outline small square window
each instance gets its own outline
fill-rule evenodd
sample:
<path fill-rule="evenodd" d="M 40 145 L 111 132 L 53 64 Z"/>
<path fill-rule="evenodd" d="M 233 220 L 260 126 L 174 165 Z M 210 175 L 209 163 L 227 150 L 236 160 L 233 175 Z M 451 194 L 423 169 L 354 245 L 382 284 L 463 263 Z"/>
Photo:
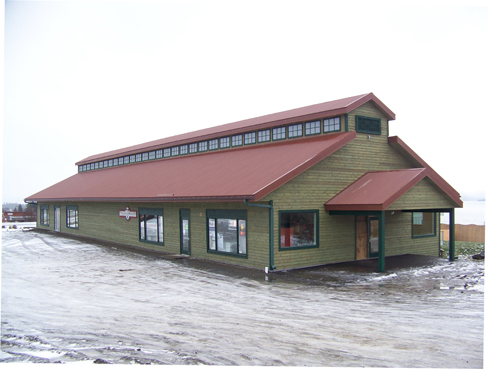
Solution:
<path fill-rule="evenodd" d="M 242 144 L 242 135 L 236 135 L 232 136 L 232 145 L 233 147 L 237 146 L 241 146 Z"/>
<path fill-rule="evenodd" d="M 269 130 L 258 131 L 258 141 L 259 143 L 264 142 L 266 142 L 270 141 L 270 130 L 268 129 Z"/>
<path fill-rule="evenodd" d="M 336 117 L 332 118 L 324 119 L 324 133 L 327 132 L 341 131 L 339 130 L 341 129 L 340 122 L 340 117 Z"/>
<path fill-rule="evenodd" d="M 94 167 L 94 163 L 91 163 L 90 166 L 90 170 L 94 170 L 95 168 Z"/>
<path fill-rule="evenodd" d="M 200 152 L 207 151 L 207 145 L 208 145 L 207 141 L 201 141 L 203 142 L 199 142 L 199 148 L 198 148 Z"/>
<path fill-rule="evenodd" d="M 198 149 L 197 143 L 193 143 L 189 145 L 189 153 L 196 153 L 197 151 L 197 147 Z"/>
<path fill-rule="evenodd" d="M 181 145 L 180 148 L 180 153 L 181 155 L 185 155 L 188 154 L 188 145 Z"/>
<path fill-rule="evenodd" d="M 94 169 L 98 169 L 99 167 L 99 163 L 97 162 L 98 163 L 94 163 Z"/>
<path fill-rule="evenodd" d="M 251 133 L 246 133 L 244 136 L 244 143 L 245 145 L 252 144 L 256 143 L 256 133 L 254 132 L 249 132 Z"/>
<path fill-rule="evenodd" d="M 160 150 L 156 150 L 156 158 L 159 159 L 163 157 L 163 151 L 161 148 Z"/>
<path fill-rule="evenodd" d="M 291 138 L 295 137 L 299 137 L 303 136 L 303 131 L 302 133 L 303 127 L 301 123 L 299 124 L 297 124 L 288 126 L 288 137 Z"/>
<path fill-rule="evenodd" d="M 129 164 L 130 160 L 129 156 L 125 156 L 124 159 L 123 163 L 125 164 Z"/>
<path fill-rule="evenodd" d="M 172 148 L 171 149 L 171 155 L 174 156 L 178 156 L 179 154 L 179 147 L 174 147 Z"/>
<path fill-rule="evenodd" d="M 113 159 L 109 159 L 108 162 L 108 166 L 111 167 L 113 166 Z"/>
<path fill-rule="evenodd" d="M 155 151 L 151 151 L 150 153 L 149 151 L 149 159 L 151 160 L 155 159 Z"/>
<path fill-rule="evenodd" d="M 272 133 L 273 131 L 273 141 L 276 140 L 281 140 L 286 138 L 286 128 L 284 127 L 276 127 L 278 128 L 273 128 Z"/>
<path fill-rule="evenodd" d="M 226 148 L 230 147 L 230 139 L 229 137 L 225 137 L 220 139 L 220 147 L 222 148 Z"/>
<path fill-rule="evenodd" d="M 146 152 L 142 154 L 142 159 L 143 161 L 147 161 L 149 158 L 149 154 Z"/>
<path fill-rule="evenodd" d="M 170 157 L 171 155 L 171 150 L 170 148 L 166 148 L 165 150 L 164 148 L 164 155 L 165 159 L 166 157 Z"/>
<path fill-rule="evenodd" d="M 138 162 L 142 161 L 142 154 L 136 154 L 136 162 Z"/>
<path fill-rule="evenodd" d="M 121 165 L 125 164 L 124 163 L 124 158 L 122 157 L 121 156 L 118 160 L 118 164 Z"/>
<path fill-rule="evenodd" d="M 321 124 L 320 120 L 316 120 L 318 121 L 306 122 L 305 125 L 305 134 L 306 136 L 311 135 L 320 134 L 321 132 Z"/>
<path fill-rule="evenodd" d="M 105 160 L 104 162 L 104 166 L 105 168 L 108 167 L 108 160 Z"/>
<path fill-rule="evenodd" d="M 209 148 L 210 150 L 214 150 L 218 149 L 218 141 L 220 140 L 216 139 L 214 139 L 209 141 Z"/>

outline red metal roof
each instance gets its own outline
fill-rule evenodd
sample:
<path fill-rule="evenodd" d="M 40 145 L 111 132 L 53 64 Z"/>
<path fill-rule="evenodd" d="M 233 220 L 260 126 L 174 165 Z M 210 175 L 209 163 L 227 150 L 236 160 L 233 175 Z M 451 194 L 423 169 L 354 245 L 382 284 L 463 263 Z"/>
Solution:
<path fill-rule="evenodd" d="M 80 173 L 74 175 L 40 192 L 28 197 L 26 201 L 183 201 L 217 201 L 258 200 L 353 140 L 356 136 L 355 131 L 291 140 L 274 143 L 249 146 L 237 149 L 215 151 L 197 155 L 183 156 Z"/>
<path fill-rule="evenodd" d="M 393 136 L 388 138 L 389 144 L 401 153 L 407 157 L 411 158 L 415 164 L 426 169 L 426 175 L 436 183 L 459 207 L 463 207 L 463 203 L 458 192 L 446 181 L 431 167 L 417 154 L 405 143 L 397 136 Z"/>
<path fill-rule="evenodd" d="M 396 170 L 390 171 L 368 172 L 324 204 L 326 210 L 363 210 L 380 211 L 385 210 L 422 179 L 426 176 L 426 172 L 425 168 L 416 168 L 412 169 Z"/>
<path fill-rule="evenodd" d="M 365 174 L 331 199 L 325 203 L 325 209 L 331 211 L 381 211 L 385 210 L 389 207 L 409 190 L 427 176 L 442 190 L 442 183 L 435 178 L 429 177 L 430 171 L 426 168 L 413 168 L 408 169 L 385 171 L 369 172 Z"/>
<path fill-rule="evenodd" d="M 367 102 L 371 101 L 391 120 L 395 120 L 395 114 L 372 93 L 360 95 L 351 97 L 304 107 L 245 120 L 213 127 L 140 144 L 91 156 L 84 159 L 76 163 L 76 165 L 127 155 L 143 151 L 147 151 L 167 147 L 185 144 L 198 141 L 235 134 L 293 123 L 333 116 L 348 113 Z"/>

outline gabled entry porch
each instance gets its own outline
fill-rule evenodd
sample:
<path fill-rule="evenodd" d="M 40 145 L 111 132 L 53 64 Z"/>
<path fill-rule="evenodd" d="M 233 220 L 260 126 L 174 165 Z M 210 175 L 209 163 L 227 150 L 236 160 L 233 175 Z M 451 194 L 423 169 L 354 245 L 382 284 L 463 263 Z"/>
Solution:
<path fill-rule="evenodd" d="M 378 258 L 378 271 L 381 272 L 385 271 L 386 265 L 385 266 L 386 249 L 387 245 L 386 240 L 386 221 L 387 211 L 367 211 L 361 210 L 355 211 L 351 210 L 343 211 L 333 210 L 328 213 L 333 216 L 356 216 L 356 260 Z M 399 210 L 403 213 L 431 213 L 435 214 L 447 211 L 450 215 L 450 229 L 454 232 L 454 208 L 450 209 Z M 449 246 L 449 257 L 450 261 L 455 261 L 455 248 L 454 237 L 450 237 Z M 396 211 L 388 210 L 390 216 Z M 436 229 L 435 232 L 438 232 L 439 226 L 435 225 Z"/>
<path fill-rule="evenodd" d="M 448 196 L 442 188 L 443 183 L 434 176 L 435 180 L 429 178 L 427 168 L 414 168 L 409 169 L 375 172 L 368 172 L 324 204 L 327 212 L 333 216 L 355 216 L 356 254 L 356 260 L 378 257 L 378 270 L 382 272 L 385 268 L 386 247 L 396 247 L 395 253 L 390 249 L 389 254 L 414 253 L 421 248 L 423 243 L 438 246 L 438 237 L 438 213 L 445 212 L 450 213 L 450 228 L 454 231 L 454 207 L 462 207 L 462 202 L 453 201 L 452 197 Z M 454 234 L 450 239 L 450 260 L 454 260 L 455 254 Z M 391 229 L 387 229 L 387 216 Z M 388 239 L 391 245 L 387 245 L 387 233 Z"/>

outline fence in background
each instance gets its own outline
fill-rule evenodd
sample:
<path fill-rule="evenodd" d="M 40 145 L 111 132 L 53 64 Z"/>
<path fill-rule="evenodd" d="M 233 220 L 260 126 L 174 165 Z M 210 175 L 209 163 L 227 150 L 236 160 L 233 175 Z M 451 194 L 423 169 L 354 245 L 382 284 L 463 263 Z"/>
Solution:
<path fill-rule="evenodd" d="M 467 225 L 455 224 L 455 241 L 474 242 L 480 242 L 485 243 L 485 226 L 476 225 L 470 224 L 472 225 Z M 443 241 L 449 241 L 449 225 L 445 224 L 441 224 L 441 233 Z"/>

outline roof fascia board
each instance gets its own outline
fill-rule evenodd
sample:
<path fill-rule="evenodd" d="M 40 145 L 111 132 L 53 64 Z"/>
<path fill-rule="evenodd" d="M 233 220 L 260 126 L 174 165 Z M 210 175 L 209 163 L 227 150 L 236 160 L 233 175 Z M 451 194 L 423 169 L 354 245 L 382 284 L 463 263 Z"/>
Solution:
<path fill-rule="evenodd" d="M 396 116 L 394 112 L 392 111 L 381 101 L 372 93 L 370 93 L 360 97 L 355 101 L 351 103 L 346 107 L 347 111 L 346 112 L 348 113 L 362 105 L 371 100 L 379 109 L 383 111 L 390 121 L 391 120 L 395 120 Z"/>
<path fill-rule="evenodd" d="M 443 191 L 460 207 L 463 208 L 463 203 L 458 192 L 446 181 L 431 167 L 417 154 L 404 142 L 397 136 L 393 136 L 388 138 L 388 143 L 393 147 L 402 153 L 406 154 L 409 156 L 421 166 L 427 170 L 427 176 Z"/>
<path fill-rule="evenodd" d="M 381 173 L 382 171 L 367 172 L 359 178 L 337 194 L 324 204 L 325 210 L 345 210 L 349 211 L 356 210 L 362 210 L 383 211 L 388 209 L 388 207 L 396 201 L 407 192 L 414 186 L 420 182 L 427 175 L 425 169 L 421 169 L 417 175 L 407 182 L 397 191 L 387 199 L 384 203 L 378 204 L 327 204 L 332 200 L 346 191 L 355 183 L 359 181 L 367 175 L 374 173 Z M 409 169 L 398 170 L 400 171 L 409 170 Z"/>
<path fill-rule="evenodd" d="M 81 165 L 96 161 L 111 159 L 122 156 L 131 155 L 145 151 L 149 151 L 177 146 L 220 137 L 276 127 L 282 125 L 297 123 L 321 118 L 325 118 L 348 113 L 360 106 L 371 100 L 390 120 L 395 120 L 395 114 L 372 93 L 357 96 L 355 100 L 343 106 L 330 109 L 321 110 L 311 113 L 304 113 L 299 110 L 308 107 L 299 108 L 248 119 L 209 128 L 210 129 L 217 129 L 217 131 L 212 133 L 203 133 L 209 129 L 204 129 L 197 131 L 149 142 L 90 156 L 75 163 L 75 165 Z M 278 114 L 296 111 L 296 115 L 279 119 Z M 187 137 L 178 139 L 179 136 L 185 136 Z"/>
<path fill-rule="evenodd" d="M 356 138 L 356 131 L 351 131 L 353 132 L 342 133 L 340 134 L 344 136 L 337 142 L 331 145 L 325 149 L 309 160 L 293 169 L 273 182 L 266 186 L 261 189 L 254 194 L 255 200 L 258 201 L 275 190 L 283 185 L 303 172 L 327 157 L 347 144 Z"/>
<path fill-rule="evenodd" d="M 92 197 L 88 198 L 36 198 L 34 197 L 26 198 L 25 201 L 50 202 L 190 202 L 241 202 L 244 200 L 254 201 L 255 199 L 253 195 L 247 195 L 243 196 L 225 196 L 217 197 L 219 196 L 211 197 L 161 197 L 141 198 L 133 197 L 103 198 L 104 197 L 96 198 Z"/>
<path fill-rule="evenodd" d="M 145 144 L 138 145 L 134 148 L 120 149 L 88 157 L 75 163 L 75 165 L 81 165 L 97 161 L 106 160 L 148 151 L 156 150 L 178 146 L 217 138 L 272 128 L 285 125 L 304 122 L 322 118 L 326 118 L 347 113 L 348 109 L 343 107 L 335 109 L 291 117 L 253 125 L 231 129 L 203 135 L 196 135 L 193 137 L 177 140 L 165 142 L 165 139 L 157 141 L 152 145 L 140 147 Z"/>

